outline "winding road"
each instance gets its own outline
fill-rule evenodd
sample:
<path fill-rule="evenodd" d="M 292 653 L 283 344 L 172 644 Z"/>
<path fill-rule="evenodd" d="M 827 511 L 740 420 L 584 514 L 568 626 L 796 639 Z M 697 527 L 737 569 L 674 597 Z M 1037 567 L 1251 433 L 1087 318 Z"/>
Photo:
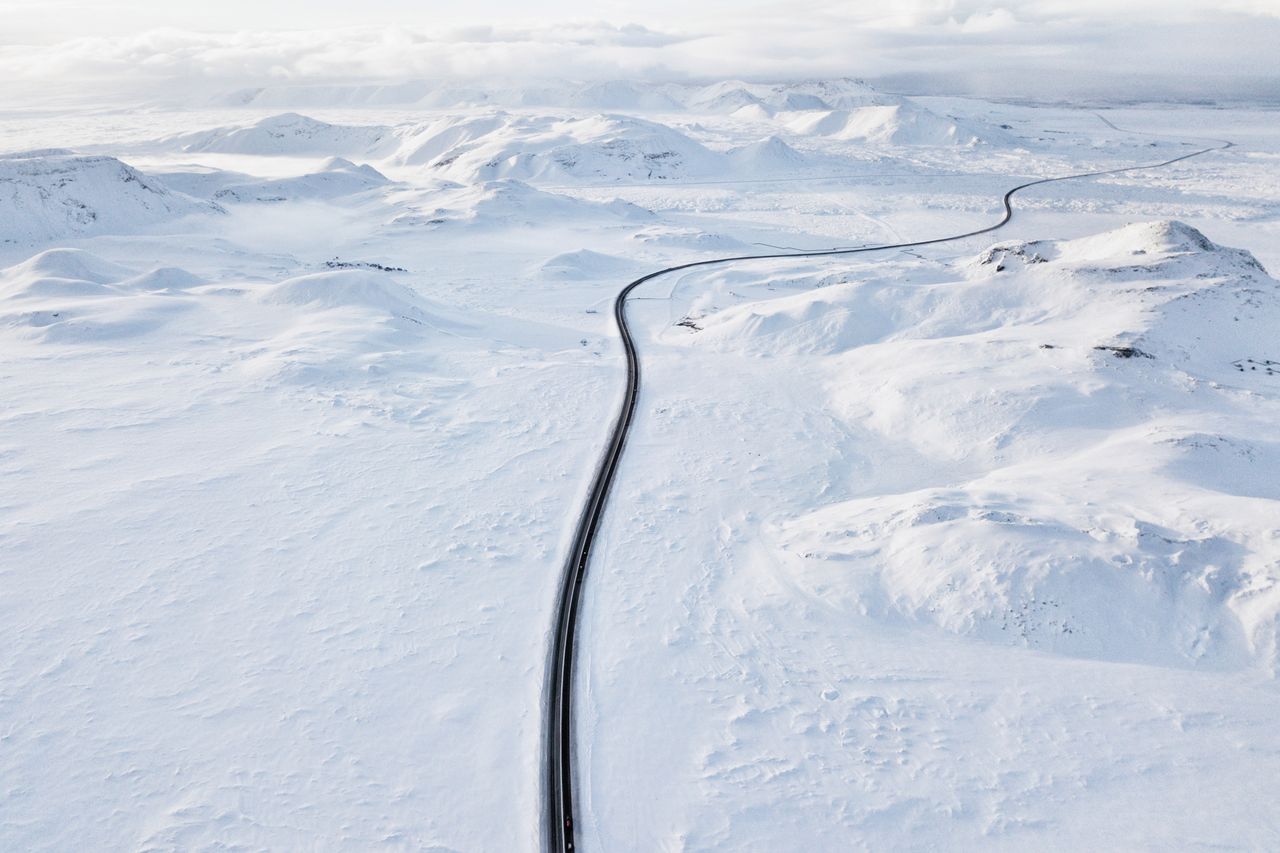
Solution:
<path fill-rule="evenodd" d="M 959 234 L 910 242 L 860 247 L 736 256 L 695 261 L 654 271 L 627 284 L 614 300 L 614 316 L 624 348 L 627 368 L 625 395 L 592 483 L 576 530 L 561 581 L 546 687 L 544 730 L 544 826 L 546 850 L 564 853 L 575 850 L 573 716 L 574 653 L 578 611 L 592 548 L 620 462 L 637 405 L 641 379 L 640 361 L 626 317 L 627 298 L 640 286 L 656 278 L 681 270 L 757 260 L 833 256 L 918 247 L 962 240 L 1002 229 L 1013 217 L 1012 198 L 1017 192 L 1043 184 L 1165 167 L 1190 158 L 1232 147 L 1232 142 L 1225 142 L 1161 162 L 1034 180 L 1012 187 L 1003 196 L 1004 216 L 993 225 Z"/>

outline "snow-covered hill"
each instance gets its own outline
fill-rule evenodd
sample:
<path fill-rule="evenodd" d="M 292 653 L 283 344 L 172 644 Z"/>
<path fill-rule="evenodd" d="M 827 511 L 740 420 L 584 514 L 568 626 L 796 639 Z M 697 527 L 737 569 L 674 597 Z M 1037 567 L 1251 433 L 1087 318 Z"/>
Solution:
<path fill-rule="evenodd" d="M 1280 496 L 1280 452 L 1266 424 L 1280 413 L 1280 287 L 1247 252 L 1220 247 L 1186 224 L 1159 220 L 1077 240 L 1000 244 L 969 263 L 963 281 L 854 281 L 701 317 L 689 344 L 732 351 L 827 360 L 832 411 L 881 445 L 874 455 L 902 472 L 876 474 L 882 485 L 872 493 L 787 522 L 777 540 L 780 555 L 846 607 L 1000 642 L 1026 644 L 1084 657 L 1217 667 L 1280 666 L 1276 651 L 1280 555 L 1270 531 L 1270 507 Z M 849 386 L 847 375 L 871 380 Z"/>
<path fill-rule="evenodd" d="M 402 129 L 399 133 L 401 140 L 392 160 L 400 165 L 445 167 L 492 135 L 499 137 L 535 136 L 549 132 L 555 123 L 553 118 L 516 117 L 502 110 L 476 116 L 450 116 Z"/>
<path fill-rule="evenodd" d="M 547 278 L 576 281 L 613 281 L 626 280 L 638 273 L 639 267 L 634 261 L 628 259 L 589 250 L 579 250 L 559 254 L 540 264 L 537 269 L 538 274 Z"/>
<path fill-rule="evenodd" d="M 566 106 L 599 110 L 610 112 L 618 111 L 673 112 L 681 110 L 684 106 L 663 87 L 642 84 L 629 81 L 607 81 L 588 84 L 570 91 L 564 99 Z"/>
<path fill-rule="evenodd" d="M 844 109 L 806 113 L 790 119 L 787 126 L 795 133 L 876 144 L 911 145 L 953 145 L 970 146 L 983 142 L 1008 142 L 1007 135 L 996 129 L 939 115 L 906 99 L 901 99 L 898 103 L 863 107 L 850 110 Z"/>
<path fill-rule="evenodd" d="M 981 123 L 941 116 L 909 100 L 870 94 L 853 82 L 844 86 L 811 84 L 775 86 L 719 84 L 701 89 L 663 89 L 699 105 L 703 96 L 718 101 L 739 125 L 734 139 L 708 133 L 701 125 L 663 117 L 663 121 L 620 113 L 566 116 L 526 110 L 487 110 L 437 114 L 424 121 L 390 125 L 333 124 L 291 113 L 261 119 L 249 125 L 231 125 L 159 139 L 145 150 L 190 157 L 203 153 L 260 156 L 314 156 L 329 154 L 375 163 L 399 176 L 407 169 L 421 170 L 423 178 L 469 183 L 511 178 L 530 182 L 575 183 L 747 179 L 790 176 L 806 171 L 840 171 L 848 168 L 849 151 L 827 145 L 824 154 L 797 151 L 792 142 L 856 141 L 869 146 L 969 146 L 1010 141 L 1004 133 Z M 612 99 L 629 106 L 659 91 L 601 84 L 589 90 L 593 98 L 575 103 L 607 103 Z M 214 182 L 214 177 L 183 176 L 191 187 Z M 305 195 L 330 191 L 299 186 L 292 189 Z M 275 189 L 289 189 L 266 187 L 257 195 L 268 196 Z M 864 105 L 836 110 L 831 104 Z"/>
<path fill-rule="evenodd" d="M 49 345 L 110 345 L 156 333 L 197 307 L 186 291 L 202 282 L 185 270 L 177 268 L 156 268 L 140 274 L 82 250 L 72 249 L 50 249 L 0 273 L 0 327 L 22 342 Z"/>
<path fill-rule="evenodd" d="M 124 233 L 193 214 L 218 211 L 215 207 L 170 190 L 167 186 L 113 157 L 80 155 L 62 151 L 38 151 L 0 157 L 0 242 L 36 242 L 89 234 Z"/>
<path fill-rule="evenodd" d="M 728 154 L 728 158 L 739 174 L 745 177 L 752 174 L 775 175 L 804 170 L 813 167 L 812 159 L 796 150 L 778 136 L 771 136 L 765 139 L 731 150 Z"/>
<path fill-rule="evenodd" d="M 468 120 L 454 132 L 431 130 L 429 139 L 413 149 L 412 159 L 421 160 L 426 152 L 440 151 L 430 166 L 454 180 L 490 180 L 498 178 L 535 179 L 572 179 L 598 181 L 649 179 L 656 180 L 716 174 L 724 166 L 720 157 L 684 134 L 662 123 L 618 115 L 602 115 L 588 118 L 538 122 L 520 118 L 501 122 Z M 440 145 L 447 133 L 451 146 Z"/>
<path fill-rule="evenodd" d="M 391 182 L 376 169 L 367 164 L 357 164 L 343 158 L 330 158 L 314 172 L 284 178 L 261 178 L 230 170 L 189 167 L 159 173 L 158 177 L 168 186 L 193 196 L 213 200 L 221 204 L 244 202 L 278 202 L 325 199 L 334 200 L 386 187 Z"/>
<path fill-rule="evenodd" d="M 703 87 L 683 89 L 681 98 L 687 109 L 694 112 L 732 114 L 746 107 L 758 107 L 766 114 L 794 111 L 848 109 L 889 102 L 897 99 L 883 95 L 861 81 L 847 79 L 841 80 L 770 84 L 748 83 L 740 81 L 723 81 Z"/>
<path fill-rule="evenodd" d="M 389 128 L 382 126 L 333 125 L 294 113 L 285 113 L 263 119 L 250 126 L 230 126 L 172 136 L 158 142 L 162 147 L 189 153 L 211 153 L 253 155 L 297 155 L 359 157 L 374 157 L 381 147 L 390 143 L 392 136 Z"/>
<path fill-rule="evenodd" d="M 217 189 L 213 197 L 220 202 L 274 202 L 311 199 L 335 199 L 385 187 L 389 182 L 387 178 L 371 166 L 364 164 L 358 165 L 343 158 L 331 158 L 316 172 L 294 177 L 261 181 L 229 182 Z"/>
<path fill-rule="evenodd" d="M 645 378 L 624 481 L 628 511 L 607 515 L 593 560 L 593 599 L 583 633 L 589 682 L 579 747 L 590 759 L 594 845 L 626 848 L 638 811 L 614 790 L 644 796 L 657 847 L 687 831 L 708 849 L 787 848 L 801 834 L 820 850 L 833 825 L 859 849 L 977 849 L 1181 847 L 1190 836 L 1268 847 L 1275 828 L 1255 818 L 1254 780 L 1280 771 L 1280 750 L 1270 730 L 1277 703 L 1280 541 L 1277 537 L 1280 286 L 1247 253 L 1221 247 L 1180 222 L 1158 219 L 1080 239 L 1001 243 L 984 252 L 979 238 L 920 252 L 686 270 L 641 289 L 628 307 Z M 613 736 L 664 719 L 668 750 Z M 1205 794 L 1208 778 L 1234 793 Z M 1198 811 L 1208 795 L 1216 818 Z"/>
<path fill-rule="evenodd" d="M 402 227 L 449 227 L 460 225 L 478 228 L 499 228 L 522 224 L 537 225 L 588 224 L 598 226 L 643 224 L 653 218 L 650 211 L 620 199 L 604 202 L 592 201 L 537 189 L 521 181 L 504 179 L 428 194 L 427 201 L 444 202 L 438 207 L 400 215 L 395 222 Z"/>

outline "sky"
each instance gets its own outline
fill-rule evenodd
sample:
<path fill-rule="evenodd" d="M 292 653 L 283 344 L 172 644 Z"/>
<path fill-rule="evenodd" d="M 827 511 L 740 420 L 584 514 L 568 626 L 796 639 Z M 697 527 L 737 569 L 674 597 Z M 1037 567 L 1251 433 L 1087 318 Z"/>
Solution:
<path fill-rule="evenodd" d="M 1142 94 L 1153 87 L 1172 96 L 1280 99 L 1280 0 L 1039 0 L 844 0 L 671 0 L 571 2 L 352 0 L 230 0 L 198 4 L 156 0 L 87 3 L 80 0 L 0 0 L 0 72 L 7 81 L 0 103 L 35 103 L 76 97 L 169 98 L 259 86 L 401 81 L 410 79 L 513 80 L 528 78 L 690 80 L 737 78 L 774 81 L 844 75 L 891 81 L 903 89 L 1019 97 L 1064 97 L 1076 92 Z"/>

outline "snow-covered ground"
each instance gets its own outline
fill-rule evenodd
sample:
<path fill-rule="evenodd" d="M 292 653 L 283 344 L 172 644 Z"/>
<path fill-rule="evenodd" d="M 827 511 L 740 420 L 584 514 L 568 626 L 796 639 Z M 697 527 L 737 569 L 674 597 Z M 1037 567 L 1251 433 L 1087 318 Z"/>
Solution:
<path fill-rule="evenodd" d="M 629 279 L 669 264 L 724 255 L 906 241 L 969 231 L 997 221 L 1003 191 L 1030 178 L 1164 161 L 1230 139 L 1236 146 L 1162 168 L 1038 187 L 1018 196 L 1016 219 L 1000 233 L 915 250 L 693 269 L 646 284 L 630 308 L 646 372 L 638 417 L 588 578 L 580 643 L 580 841 L 589 850 L 984 849 L 1269 849 L 1280 845 L 1270 781 L 1280 777 L 1280 430 L 1280 138 L 1275 111 L 1165 105 L 1094 110 L 882 95 L 855 81 L 768 87 L 731 82 L 704 87 L 618 83 L 495 92 L 419 87 L 256 89 L 199 112 L 7 113 L 0 121 L 0 451 L 7 486 L 0 512 L 0 849 L 538 849 L 542 689 L 557 581 L 583 495 L 623 387 L 610 301 Z"/>

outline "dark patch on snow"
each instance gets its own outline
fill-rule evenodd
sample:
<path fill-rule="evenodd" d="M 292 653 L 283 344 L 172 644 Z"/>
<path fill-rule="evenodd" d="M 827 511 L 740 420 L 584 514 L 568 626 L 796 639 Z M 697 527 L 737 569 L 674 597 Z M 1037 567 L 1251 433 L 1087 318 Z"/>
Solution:
<path fill-rule="evenodd" d="M 1111 352 L 1114 357 L 1127 359 L 1137 357 L 1150 359 L 1154 359 L 1154 356 L 1135 347 L 1129 346 L 1103 345 L 1094 346 L 1094 350 Z"/>
<path fill-rule="evenodd" d="M 1231 363 L 1241 372 L 1250 371 L 1259 371 L 1260 369 L 1268 375 L 1275 375 L 1280 372 L 1280 361 L 1276 361 L 1269 359 L 1242 358 Z"/>
<path fill-rule="evenodd" d="M 1006 260 L 1017 259 L 1028 265 L 1046 263 L 1047 259 L 1035 250 L 1035 244 L 1017 244 L 1015 245 L 999 245 L 991 247 L 982 254 L 979 260 L 982 265 L 995 264 L 995 272 L 1003 272 L 1006 268 Z"/>
<path fill-rule="evenodd" d="M 390 273 L 395 272 L 408 272 L 405 268 L 389 266 L 374 262 L 353 262 L 343 261 L 335 257 L 336 258 L 324 262 L 325 266 L 330 269 L 367 269 Z"/>

